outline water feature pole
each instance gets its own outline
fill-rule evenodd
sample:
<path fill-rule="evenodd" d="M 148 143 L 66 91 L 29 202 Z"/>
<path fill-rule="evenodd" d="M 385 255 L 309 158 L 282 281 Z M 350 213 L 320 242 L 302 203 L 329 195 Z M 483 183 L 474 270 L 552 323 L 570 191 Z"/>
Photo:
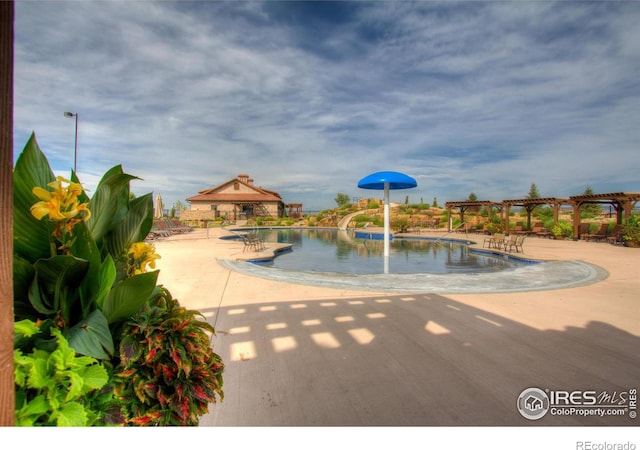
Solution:
<path fill-rule="evenodd" d="M 384 195 L 383 199 L 384 203 L 384 248 L 383 252 L 384 260 L 384 272 L 385 274 L 389 273 L 390 242 L 390 222 L 389 193 L 389 183 L 387 180 L 384 184 Z"/>
<path fill-rule="evenodd" d="M 390 189 L 404 189 L 413 188 L 417 186 L 416 180 L 402 173 L 385 171 L 374 173 L 360 180 L 358 184 L 359 188 L 367 189 L 384 190 L 384 274 L 389 273 L 390 239 L 390 228 L 389 193 Z"/>

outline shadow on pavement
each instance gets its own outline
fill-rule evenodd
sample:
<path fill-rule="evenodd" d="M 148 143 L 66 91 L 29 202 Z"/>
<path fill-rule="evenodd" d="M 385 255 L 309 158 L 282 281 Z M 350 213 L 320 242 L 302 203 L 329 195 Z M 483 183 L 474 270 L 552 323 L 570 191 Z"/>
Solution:
<path fill-rule="evenodd" d="M 630 419 L 628 407 L 623 416 L 547 415 L 536 421 L 524 418 L 517 410 L 518 396 L 526 389 L 605 392 L 615 402 L 640 385 L 640 338 L 602 322 L 589 322 L 586 327 L 541 331 L 439 295 L 418 294 L 290 302 L 277 301 L 201 311 L 216 328 L 215 351 L 221 355 L 226 365 L 224 376 L 225 401 L 210 406 L 210 411 L 200 422 L 201 426 L 573 426 L 638 425 L 640 419 Z"/>

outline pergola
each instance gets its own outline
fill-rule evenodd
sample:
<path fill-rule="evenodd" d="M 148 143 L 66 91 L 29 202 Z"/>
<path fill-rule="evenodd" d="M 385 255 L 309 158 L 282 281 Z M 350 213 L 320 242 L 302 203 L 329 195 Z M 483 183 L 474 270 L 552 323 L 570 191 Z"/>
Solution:
<path fill-rule="evenodd" d="M 303 204 L 301 203 L 290 203 L 286 205 L 289 211 L 288 213 L 289 217 L 294 218 L 298 218 L 302 217 L 302 208 Z"/>
<path fill-rule="evenodd" d="M 461 222 L 464 223 L 464 212 L 471 208 L 473 208 L 487 207 L 489 221 L 491 220 L 493 207 L 499 209 L 497 210 L 502 210 L 503 205 L 501 203 L 490 201 L 458 201 L 456 202 L 445 202 L 448 214 L 448 224 L 452 223 L 451 222 L 451 217 L 452 209 L 456 208 L 459 209 Z M 451 232 L 450 225 L 447 226 L 450 228 L 447 230 Z"/>
<path fill-rule="evenodd" d="M 569 199 L 549 197 L 551 198 L 529 198 L 521 199 L 503 200 L 502 204 L 504 205 L 505 227 L 505 233 L 509 235 L 509 220 L 510 208 L 514 206 L 519 206 L 524 208 L 527 213 L 527 229 L 531 229 L 531 216 L 535 207 L 542 205 L 551 205 L 553 209 L 553 216 L 554 224 L 558 222 L 559 212 L 560 207 L 564 204 L 570 204 Z"/>
<path fill-rule="evenodd" d="M 636 192 L 622 192 L 618 193 L 595 194 L 572 196 L 568 198 L 573 207 L 573 216 L 574 238 L 578 237 L 578 233 L 580 221 L 580 207 L 585 204 L 591 203 L 600 204 L 609 204 L 613 206 L 616 211 L 616 221 L 618 225 L 622 225 L 623 218 L 628 219 L 631 215 L 632 210 L 640 199 L 640 193 Z"/>

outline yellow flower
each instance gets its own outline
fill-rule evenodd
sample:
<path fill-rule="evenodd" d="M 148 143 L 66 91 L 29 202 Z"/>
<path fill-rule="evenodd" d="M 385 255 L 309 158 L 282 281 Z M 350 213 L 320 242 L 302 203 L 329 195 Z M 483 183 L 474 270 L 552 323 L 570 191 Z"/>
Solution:
<path fill-rule="evenodd" d="M 129 258 L 129 273 L 135 275 L 146 272 L 147 264 L 151 269 L 155 269 L 156 265 L 155 260 L 161 258 L 161 256 L 155 253 L 155 248 L 153 245 L 142 242 L 137 242 L 132 244 L 127 253 Z"/>
<path fill-rule="evenodd" d="M 87 203 L 79 203 L 78 197 L 83 191 L 81 184 L 72 182 L 62 177 L 58 177 L 47 185 L 52 191 L 46 190 L 40 187 L 34 187 L 32 191 L 41 201 L 34 204 L 29 210 L 38 221 L 48 215 L 50 220 L 57 221 L 66 221 L 77 218 L 83 211 L 84 213 L 80 219 L 86 221 L 92 216 Z M 68 184 L 68 186 L 63 186 L 63 183 Z"/>

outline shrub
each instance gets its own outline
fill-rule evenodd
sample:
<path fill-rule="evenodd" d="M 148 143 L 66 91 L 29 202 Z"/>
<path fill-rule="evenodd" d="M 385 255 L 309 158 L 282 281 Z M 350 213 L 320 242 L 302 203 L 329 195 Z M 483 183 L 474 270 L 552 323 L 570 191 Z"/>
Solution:
<path fill-rule="evenodd" d="M 75 351 L 71 348 L 59 329 L 55 328 L 52 321 L 47 321 L 37 324 L 28 319 L 15 323 L 14 352 L 15 404 L 15 426 L 89 426 L 100 420 L 104 415 L 99 409 L 98 402 L 92 405 L 92 392 L 97 392 L 108 383 L 108 373 L 97 359 L 85 356 L 77 356 Z"/>
<path fill-rule="evenodd" d="M 223 400 L 222 375 L 224 366 L 219 356 L 212 351 L 207 333 L 215 334 L 213 327 L 204 320 L 199 312 L 185 309 L 166 289 L 160 288 L 152 304 L 131 319 L 124 328 L 120 347 L 121 363 L 116 369 L 116 384 L 115 397 L 119 400 L 130 425 L 198 425 L 200 416 L 208 412 L 208 404 L 216 402 L 216 396 Z"/>
<path fill-rule="evenodd" d="M 557 237 L 573 237 L 573 226 L 569 222 L 563 221 L 558 221 L 551 229 L 552 234 Z"/>
<path fill-rule="evenodd" d="M 368 202 L 367 209 L 378 209 L 379 207 L 380 206 L 378 201 L 372 200 Z"/>
<path fill-rule="evenodd" d="M 625 242 L 637 244 L 640 243 L 640 219 L 637 215 L 632 215 L 626 222 L 622 229 L 622 238 Z"/>

